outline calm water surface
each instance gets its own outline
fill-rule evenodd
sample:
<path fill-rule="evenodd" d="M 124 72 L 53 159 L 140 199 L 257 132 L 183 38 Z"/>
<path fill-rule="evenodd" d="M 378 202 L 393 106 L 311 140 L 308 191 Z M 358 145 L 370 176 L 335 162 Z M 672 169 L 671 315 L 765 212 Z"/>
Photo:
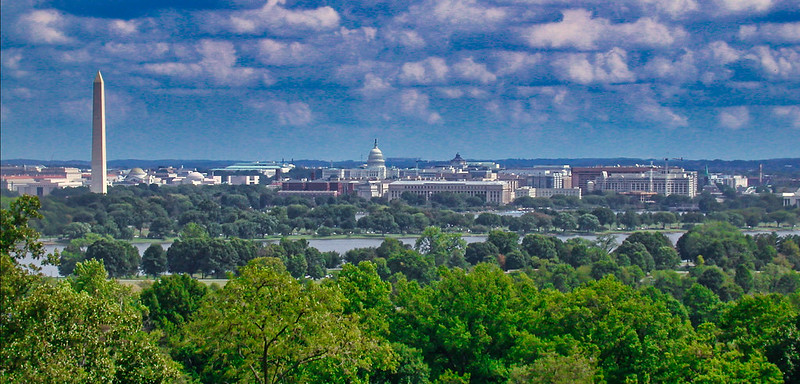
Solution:
<path fill-rule="evenodd" d="M 310 238 L 308 241 L 310 246 L 316 248 L 322 252 L 335 251 L 343 254 L 351 249 L 370 247 L 378 247 L 382 242 L 383 238 L 356 238 L 334 239 L 326 239 Z M 568 235 L 556 235 L 559 239 L 564 240 L 577 237 L 584 238 L 592 241 L 596 240 L 597 235 L 581 235 L 572 234 Z M 44 275 L 53 276 L 58 276 L 58 271 L 56 266 L 42 266 Z M 463 236 L 462 238 L 468 243 L 481 242 L 486 241 L 486 236 Z M 48 254 L 57 250 L 61 250 L 64 246 L 60 244 L 45 244 L 45 250 Z M 665 233 L 674 245 L 684 232 Z M 774 231 L 780 236 L 784 236 L 789 234 L 800 235 L 800 229 L 796 230 L 788 230 Z M 406 244 L 412 245 L 416 242 L 416 237 L 411 236 L 397 239 Z M 134 245 L 138 250 L 141 256 L 150 243 L 136 243 Z M 618 243 L 622 242 L 630 234 L 626 233 L 614 234 Z M 768 231 L 743 231 L 748 234 L 764 233 Z M 160 243 L 164 249 L 168 249 L 171 243 Z M 37 262 L 29 258 L 23 260 L 24 263 Z"/>

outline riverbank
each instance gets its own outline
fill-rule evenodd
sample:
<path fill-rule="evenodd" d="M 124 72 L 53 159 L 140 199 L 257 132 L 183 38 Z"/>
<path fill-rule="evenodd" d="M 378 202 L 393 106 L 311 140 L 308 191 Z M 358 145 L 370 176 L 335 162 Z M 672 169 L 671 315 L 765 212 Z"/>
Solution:
<path fill-rule="evenodd" d="M 422 234 L 416 233 L 388 233 L 384 234 L 370 233 L 360 234 L 342 234 L 326 236 L 296 234 L 284 236 L 278 235 L 249 239 L 258 242 L 276 242 L 283 238 L 291 240 L 337 240 L 348 239 L 357 240 L 366 239 L 403 238 L 417 238 Z M 595 237 L 606 234 L 615 235 L 628 235 L 639 231 L 658 232 L 668 234 L 685 233 L 688 229 L 671 227 L 673 228 L 638 228 L 634 230 L 610 230 L 595 232 L 578 231 L 538 232 L 530 232 L 526 234 L 539 234 L 547 236 L 568 237 Z M 739 229 L 745 233 L 793 232 L 800 231 L 800 227 L 796 226 L 790 227 L 782 227 L 764 226 L 743 229 Z M 136 237 L 128 241 L 132 244 L 172 244 L 179 237 L 174 237 L 154 239 Z M 46 245 L 64 245 L 69 244 L 69 240 L 56 238 L 41 238 L 42 243 Z M 487 237 L 489 232 L 466 232 L 447 232 L 451 233 L 457 233 L 464 237 Z"/>

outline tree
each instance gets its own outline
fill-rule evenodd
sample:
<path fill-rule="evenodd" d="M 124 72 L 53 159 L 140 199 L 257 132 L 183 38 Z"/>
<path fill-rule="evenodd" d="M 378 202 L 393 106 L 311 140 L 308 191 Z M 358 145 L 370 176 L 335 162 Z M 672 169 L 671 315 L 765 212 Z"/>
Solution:
<path fill-rule="evenodd" d="M 409 279 L 414 280 L 422 284 L 426 284 L 432 281 L 436 278 L 436 268 L 433 256 L 429 255 L 423 255 L 411 249 L 397 252 L 391 255 L 387 260 L 387 265 L 392 273 L 401 273 Z"/>
<path fill-rule="evenodd" d="M 190 238 L 183 240 L 177 239 L 167 250 L 168 271 L 172 273 L 186 273 L 192 275 L 202 270 L 208 261 L 205 257 L 204 253 L 207 248 L 207 238 Z"/>
<path fill-rule="evenodd" d="M 713 291 L 702 285 L 695 283 L 685 293 L 683 299 L 683 303 L 687 308 L 692 325 L 696 327 L 704 322 L 714 322 L 716 320 L 721 302 L 719 298 Z"/>
<path fill-rule="evenodd" d="M 630 210 L 618 215 L 617 220 L 623 226 L 628 229 L 634 229 L 640 225 L 641 225 L 641 220 L 640 215 Z"/>
<path fill-rule="evenodd" d="M 623 266 L 631 265 L 635 265 L 641 268 L 646 273 L 652 270 L 655 265 L 654 259 L 643 244 L 636 242 L 630 242 L 626 240 L 612 252 L 616 258 L 618 263 Z"/>
<path fill-rule="evenodd" d="M 167 217 L 157 217 L 150 223 L 148 237 L 151 238 L 165 238 L 171 235 L 173 230 L 174 226 L 173 220 Z"/>
<path fill-rule="evenodd" d="M 120 240 L 107 240 L 103 239 L 95 242 L 88 247 L 86 253 L 86 259 L 91 259 L 102 260 L 110 278 L 117 278 L 125 276 L 131 276 L 137 274 L 141 260 L 138 250 L 128 242 Z"/>
<path fill-rule="evenodd" d="M 754 283 L 754 279 L 750 270 L 746 265 L 738 265 L 736 269 L 734 280 L 742 289 L 744 293 L 748 293 L 749 291 L 753 289 Z"/>
<path fill-rule="evenodd" d="M 732 269 L 741 264 L 751 263 L 755 261 L 751 242 L 738 229 L 727 223 L 721 222 L 713 222 L 693 227 L 678 240 L 677 247 L 682 259 L 696 261 L 698 256 L 702 254 L 707 264 L 715 264 L 726 269 Z"/>
<path fill-rule="evenodd" d="M 85 252 L 82 251 L 80 246 L 71 242 L 60 252 L 58 269 L 61 276 L 67 276 L 73 273 L 76 264 L 85 260 Z"/>
<path fill-rule="evenodd" d="M 208 234 L 206 230 L 199 224 L 192 222 L 188 222 L 183 228 L 179 234 L 179 238 L 185 240 L 189 239 L 202 238 L 207 238 Z"/>
<path fill-rule="evenodd" d="M 367 358 L 374 346 L 372 338 L 362 333 L 358 325 L 358 316 L 344 313 L 342 292 L 330 286 L 315 284 L 303 285 L 291 276 L 277 259 L 255 259 L 241 269 L 240 276 L 228 282 L 224 288 L 203 305 L 188 325 L 187 335 L 191 353 L 188 358 L 203 357 L 207 359 L 202 366 L 189 367 L 198 375 L 213 374 L 217 380 L 268 383 L 311 381 L 313 377 L 328 375 L 340 378 L 334 381 L 348 381 L 356 376 L 358 370 L 371 368 L 371 361 Z"/>
<path fill-rule="evenodd" d="M 656 212 L 653 216 L 654 221 L 662 224 L 662 228 L 666 230 L 666 226 L 677 222 L 677 218 L 674 213 L 670 212 Z"/>
<path fill-rule="evenodd" d="M 593 232 L 600 228 L 601 225 L 598 219 L 595 215 L 587 213 L 588 214 L 583 214 L 579 216 L 578 221 L 578 228 L 582 231 Z"/>
<path fill-rule="evenodd" d="M 28 226 L 29 219 L 41 219 L 42 217 L 38 211 L 41 206 L 39 199 L 35 196 L 23 195 L 10 203 L 8 210 L 4 209 L 0 210 L 0 253 L 7 255 L 15 260 L 19 260 L 25 258 L 29 252 L 34 259 L 38 259 L 44 255 L 44 249 L 42 243 L 38 241 L 39 233 L 34 229 Z"/>
<path fill-rule="evenodd" d="M 106 279 L 107 273 L 100 261 L 92 260 L 76 264 L 74 278 L 49 284 L 43 277 L 29 274 L 16 265 L 10 264 L 10 256 L 3 251 L 0 255 L 3 287 L 0 320 L 0 338 L 4 346 L 0 350 L 0 376 L 3 382 L 40 382 L 44 381 L 66 383 L 105 382 L 148 383 L 178 381 L 179 373 L 177 365 L 159 349 L 155 337 L 141 331 L 141 308 L 135 304 L 129 289 Z M 31 238 L 19 238 L 24 242 Z"/>
<path fill-rule="evenodd" d="M 415 243 L 415 248 L 420 254 L 432 256 L 437 266 L 453 264 L 453 260 L 463 259 L 466 246 L 466 241 L 462 239 L 460 234 L 456 233 L 443 233 L 439 227 L 427 227 Z"/>
<path fill-rule="evenodd" d="M 554 261 L 558 260 L 558 253 L 554 242 L 549 237 L 537 234 L 529 234 L 524 237 L 522 241 L 522 249 L 532 257 Z"/>
<path fill-rule="evenodd" d="M 160 329 L 173 330 L 189 321 L 191 315 L 198 310 L 208 290 L 206 285 L 192 278 L 186 274 L 176 274 L 161 277 L 153 285 L 142 290 L 140 297 L 142 304 L 148 308 L 147 324 Z"/>
<path fill-rule="evenodd" d="M 776 364 L 783 372 L 786 378 L 791 377 L 798 374 L 798 366 L 800 359 L 797 348 L 800 344 L 798 333 L 798 311 L 785 296 L 773 294 L 769 295 L 758 294 L 753 296 L 745 295 L 720 312 L 718 324 L 721 331 L 719 338 L 721 342 L 735 344 L 745 357 L 751 357 L 759 355 L 766 355 L 771 363 Z M 785 349 L 781 347 L 790 347 Z"/>
<path fill-rule="evenodd" d="M 467 262 L 473 265 L 483 262 L 485 262 L 489 259 L 494 260 L 500 252 L 494 244 L 489 242 L 475 242 L 467 245 L 465 254 L 465 258 Z"/>
<path fill-rule="evenodd" d="M 616 220 L 616 216 L 612 210 L 608 208 L 603 207 L 599 207 L 592 210 L 591 214 L 597 217 L 601 225 L 609 225 L 613 224 Z"/>
<path fill-rule="evenodd" d="M 519 249 L 519 235 L 513 232 L 507 232 L 499 230 L 491 230 L 487 238 L 487 242 L 494 244 L 498 250 L 502 254 L 507 254 Z"/>
<path fill-rule="evenodd" d="M 577 226 L 577 222 L 572 214 L 564 212 L 559 212 L 553 220 L 553 225 L 558 228 L 562 229 L 562 231 L 574 230 Z"/>
<path fill-rule="evenodd" d="M 152 244 L 144 251 L 141 262 L 141 270 L 147 275 L 155 277 L 167 271 L 168 266 L 166 253 L 162 246 L 156 243 Z"/>
<path fill-rule="evenodd" d="M 81 222 L 74 222 L 65 226 L 62 230 L 62 235 L 69 239 L 73 239 L 80 238 L 84 236 L 91 231 L 91 225 L 87 223 Z"/>

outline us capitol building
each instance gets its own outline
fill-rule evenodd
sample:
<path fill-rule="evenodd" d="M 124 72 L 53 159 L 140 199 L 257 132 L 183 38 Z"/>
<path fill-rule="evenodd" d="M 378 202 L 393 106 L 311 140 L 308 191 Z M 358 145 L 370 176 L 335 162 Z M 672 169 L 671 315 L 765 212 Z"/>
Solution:
<path fill-rule="evenodd" d="M 374 143 L 374 147 L 370 150 L 366 164 L 358 168 L 343 169 L 339 168 L 322 169 L 322 179 L 327 180 L 333 180 L 337 179 L 342 180 L 348 179 L 352 180 L 356 179 L 383 180 L 389 178 L 395 178 L 400 175 L 397 169 L 387 170 L 382 152 L 378 147 L 377 138 Z"/>

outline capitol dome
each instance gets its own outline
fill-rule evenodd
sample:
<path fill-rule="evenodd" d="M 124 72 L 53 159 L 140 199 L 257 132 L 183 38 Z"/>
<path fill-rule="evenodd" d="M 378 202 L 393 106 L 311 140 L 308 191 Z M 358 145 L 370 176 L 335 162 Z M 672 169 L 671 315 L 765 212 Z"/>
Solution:
<path fill-rule="evenodd" d="M 186 178 L 190 180 L 202 181 L 204 178 L 204 177 L 201 173 L 194 171 L 190 172 L 189 172 Z"/>
<path fill-rule="evenodd" d="M 367 163 L 368 167 L 372 168 L 379 167 L 385 167 L 385 161 L 383 157 L 382 151 L 378 148 L 377 143 L 377 139 L 375 140 L 374 149 L 370 150 Z"/>

